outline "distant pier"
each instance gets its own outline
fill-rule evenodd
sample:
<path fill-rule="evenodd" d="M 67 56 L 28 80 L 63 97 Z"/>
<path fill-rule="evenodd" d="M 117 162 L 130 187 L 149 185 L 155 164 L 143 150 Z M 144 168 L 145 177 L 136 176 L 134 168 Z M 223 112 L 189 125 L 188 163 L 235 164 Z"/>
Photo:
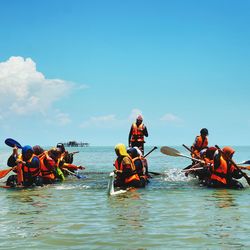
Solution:
<path fill-rule="evenodd" d="M 70 141 L 68 142 L 62 143 L 65 145 L 63 146 L 70 147 L 88 147 L 89 145 L 89 143 L 85 142 Z"/>

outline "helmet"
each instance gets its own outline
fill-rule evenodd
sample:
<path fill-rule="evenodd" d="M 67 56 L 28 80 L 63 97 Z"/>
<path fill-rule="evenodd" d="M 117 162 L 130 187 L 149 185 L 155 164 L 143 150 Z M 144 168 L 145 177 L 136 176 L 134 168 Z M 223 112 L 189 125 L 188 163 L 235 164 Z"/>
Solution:
<path fill-rule="evenodd" d="M 22 147 L 22 155 L 24 155 L 28 153 L 28 152 L 32 152 L 33 154 L 33 148 L 29 145 L 25 145 L 27 146 Z"/>
<path fill-rule="evenodd" d="M 235 152 L 236 151 L 232 148 L 228 146 L 227 146 L 222 149 L 222 150 L 227 157 L 232 157 L 232 156 Z"/>
<path fill-rule="evenodd" d="M 207 136 L 208 134 L 208 130 L 206 128 L 202 128 L 200 131 L 200 134 L 203 135 Z"/>

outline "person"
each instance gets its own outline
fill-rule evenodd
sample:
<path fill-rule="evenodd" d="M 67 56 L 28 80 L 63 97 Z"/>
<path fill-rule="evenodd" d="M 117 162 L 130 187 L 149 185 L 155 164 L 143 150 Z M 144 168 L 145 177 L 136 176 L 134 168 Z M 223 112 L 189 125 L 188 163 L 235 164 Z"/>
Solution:
<path fill-rule="evenodd" d="M 72 164 L 73 162 L 73 156 L 74 154 L 68 152 L 68 150 L 67 152 L 63 143 L 58 143 L 56 147 L 57 148 L 61 151 L 61 160 L 62 158 L 65 162 L 66 163 Z"/>
<path fill-rule="evenodd" d="M 9 158 L 7 164 L 9 167 L 13 167 L 17 166 L 17 179 L 15 184 L 15 180 L 7 180 L 6 185 L 8 185 L 8 182 L 12 187 L 16 184 L 20 186 L 23 186 L 28 187 L 34 185 L 41 186 L 43 185 L 42 180 L 40 168 L 40 163 L 39 158 L 35 155 L 33 150 L 31 146 L 29 145 L 25 145 L 27 146 L 22 147 L 22 154 L 18 155 L 14 146 L 12 155 Z"/>
<path fill-rule="evenodd" d="M 146 173 L 146 168 L 145 170 L 144 164 L 141 157 L 136 148 L 129 148 L 127 151 L 127 152 L 130 156 L 132 158 L 132 162 L 134 163 L 136 169 L 136 173 L 139 175 L 141 183 L 142 188 L 143 187 L 148 183 L 148 179 L 145 173 Z"/>
<path fill-rule="evenodd" d="M 148 133 L 147 128 L 143 123 L 143 119 L 142 115 L 138 115 L 136 119 L 136 122 L 132 124 L 129 134 L 128 141 L 129 147 L 133 147 L 137 146 L 142 152 L 144 155 L 144 145 L 145 141 L 144 140 L 144 136 L 147 137 L 148 137 Z"/>
<path fill-rule="evenodd" d="M 136 168 L 132 160 L 132 159 L 127 152 L 126 148 L 124 144 L 119 143 L 115 146 L 115 150 L 117 157 L 114 164 L 115 168 L 116 179 L 114 185 L 114 186 L 123 188 L 132 187 L 140 187 L 142 186 L 140 178 L 136 171 Z"/>
<path fill-rule="evenodd" d="M 200 135 L 198 136 L 196 136 L 195 140 L 192 146 L 191 147 L 191 152 L 192 150 L 191 156 L 194 158 L 199 158 L 200 156 L 200 151 L 203 149 L 208 147 L 208 130 L 206 128 L 202 128 L 200 131 Z"/>
<path fill-rule="evenodd" d="M 55 183 L 58 179 L 63 180 L 60 178 L 56 178 L 59 177 L 57 173 L 57 162 L 51 157 L 52 153 L 52 150 L 46 151 L 38 145 L 34 146 L 33 147 L 34 154 L 38 156 L 40 163 L 41 177 L 42 175 L 43 184 L 51 184 Z M 53 154 L 57 154 L 56 152 Z M 59 151 L 58 154 L 59 156 Z"/>
<path fill-rule="evenodd" d="M 243 185 L 238 181 L 235 179 L 239 179 L 243 177 L 243 175 L 241 171 L 234 166 L 230 160 L 231 160 L 235 152 L 235 151 L 232 147 L 226 146 L 220 151 L 221 150 L 217 150 L 214 154 L 214 163 L 211 168 L 211 174 L 210 178 L 207 183 L 208 188 L 209 187 L 222 188 L 231 188 L 242 189 Z"/>

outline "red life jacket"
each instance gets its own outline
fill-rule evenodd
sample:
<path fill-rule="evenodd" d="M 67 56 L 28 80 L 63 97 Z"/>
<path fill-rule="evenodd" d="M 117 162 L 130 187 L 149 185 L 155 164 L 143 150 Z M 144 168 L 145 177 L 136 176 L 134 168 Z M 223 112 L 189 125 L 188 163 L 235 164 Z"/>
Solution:
<path fill-rule="evenodd" d="M 133 142 L 144 142 L 144 136 L 143 132 L 144 128 L 144 124 L 142 122 L 138 127 L 136 123 L 133 123 L 132 128 L 133 128 L 132 131 L 132 135 L 130 141 Z"/>

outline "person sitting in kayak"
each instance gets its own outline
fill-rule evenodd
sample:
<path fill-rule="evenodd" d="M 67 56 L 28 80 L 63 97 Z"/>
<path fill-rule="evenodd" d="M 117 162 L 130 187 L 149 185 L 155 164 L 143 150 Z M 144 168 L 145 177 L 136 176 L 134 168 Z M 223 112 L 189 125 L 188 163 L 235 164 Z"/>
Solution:
<path fill-rule="evenodd" d="M 214 156 L 214 163 L 211 168 L 211 176 L 207 183 L 208 188 L 209 187 L 222 188 L 230 188 L 243 189 L 243 185 L 238 181 L 234 179 L 239 179 L 243 177 L 242 172 L 239 171 L 230 161 L 234 155 L 235 151 L 234 149 L 228 146 L 227 146 L 222 149 L 222 153 L 218 150 L 215 151 Z"/>
<path fill-rule="evenodd" d="M 132 158 L 132 162 L 134 163 L 136 170 L 136 171 L 140 178 L 141 182 L 141 186 L 145 186 L 146 185 L 148 181 L 147 179 L 148 179 L 145 173 L 146 173 L 143 162 L 141 158 L 136 149 L 137 148 L 129 148 L 127 151 L 127 152 L 130 156 Z"/>
<path fill-rule="evenodd" d="M 26 187 L 28 187 L 34 185 L 41 186 L 43 185 L 42 180 L 40 168 L 40 163 L 39 158 L 35 155 L 31 146 L 27 145 L 22 148 L 22 154 L 18 155 L 17 153 L 13 152 L 13 154 L 9 157 L 8 162 L 8 166 L 13 167 L 17 166 L 17 184 L 21 186 L 22 185 Z M 8 179 L 7 181 L 6 185 L 8 183 Z M 13 151 L 15 150 L 14 148 Z"/>
<path fill-rule="evenodd" d="M 136 171 L 136 168 L 132 160 L 132 159 L 127 152 L 126 148 L 124 144 L 118 144 L 115 146 L 115 150 L 117 157 L 117 158 L 114 164 L 115 168 L 116 179 L 114 184 L 116 187 L 120 187 L 124 188 L 129 187 L 142 187 L 142 184 L 139 176 Z"/>
<path fill-rule="evenodd" d="M 198 136 L 196 136 L 195 140 L 192 146 L 191 147 L 192 152 L 191 155 L 194 158 L 199 158 L 200 156 L 200 151 L 203 149 L 208 147 L 208 130 L 206 128 L 202 128 L 200 131 L 200 135 Z"/>

